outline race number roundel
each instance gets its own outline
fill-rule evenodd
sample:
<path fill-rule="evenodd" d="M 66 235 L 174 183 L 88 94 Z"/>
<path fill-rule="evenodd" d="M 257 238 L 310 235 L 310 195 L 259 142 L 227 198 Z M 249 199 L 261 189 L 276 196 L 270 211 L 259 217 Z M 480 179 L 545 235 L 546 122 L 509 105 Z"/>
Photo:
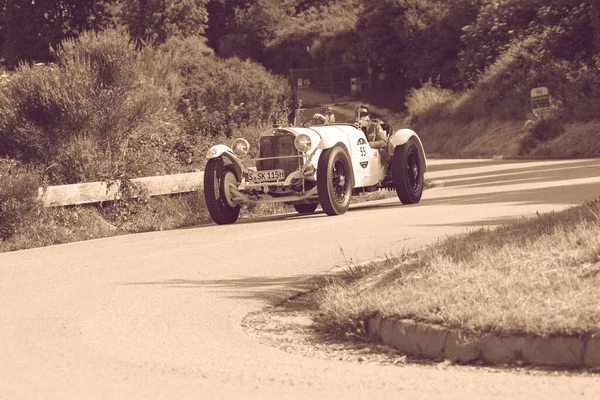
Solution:
<path fill-rule="evenodd" d="M 366 168 L 368 166 L 367 153 L 367 143 L 365 139 L 363 138 L 359 138 L 357 145 L 358 145 L 358 151 L 360 162 L 360 164 L 362 168 Z"/>

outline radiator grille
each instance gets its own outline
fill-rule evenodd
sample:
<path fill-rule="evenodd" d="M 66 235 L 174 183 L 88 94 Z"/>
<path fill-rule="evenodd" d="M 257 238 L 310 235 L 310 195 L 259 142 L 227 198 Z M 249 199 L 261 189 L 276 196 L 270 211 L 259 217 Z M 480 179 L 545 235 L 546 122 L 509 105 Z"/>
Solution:
<path fill-rule="evenodd" d="M 300 154 L 294 145 L 295 135 L 277 135 L 275 136 L 265 136 L 261 138 L 259 142 L 260 150 L 260 158 L 273 157 L 294 156 Z M 284 159 L 262 160 L 257 161 L 257 169 L 260 170 L 283 169 L 286 176 L 292 172 L 297 170 L 300 165 L 300 158 L 282 158 Z"/>

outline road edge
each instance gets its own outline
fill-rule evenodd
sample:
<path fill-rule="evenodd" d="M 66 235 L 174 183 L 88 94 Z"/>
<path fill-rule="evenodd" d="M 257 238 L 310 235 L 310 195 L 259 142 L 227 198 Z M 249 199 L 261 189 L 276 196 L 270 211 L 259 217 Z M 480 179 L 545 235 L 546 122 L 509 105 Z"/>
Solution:
<path fill-rule="evenodd" d="M 366 321 L 367 333 L 372 338 L 407 355 L 436 360 L 447 360 L 462 364 L 481 363 L 492 365 L 525 365 L 551 367 L 586 368 L 600 368 L 600 334 L 595 334 L 589 337 L 583 337 L 520 335 L 488 335 L 478 336 L 455 329 L 451 329 L 438 325 L 418 322 L 409 319 L 375 316 Z"/>

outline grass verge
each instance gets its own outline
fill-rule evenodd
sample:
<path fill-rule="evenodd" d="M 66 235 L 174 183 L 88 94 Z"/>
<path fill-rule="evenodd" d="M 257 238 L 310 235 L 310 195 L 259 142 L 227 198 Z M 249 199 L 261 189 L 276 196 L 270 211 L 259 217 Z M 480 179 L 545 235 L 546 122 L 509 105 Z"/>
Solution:
<path fill-rule="evenodd" d="M 326 330 L 346 337 L 364 335 L 364 322 L 374 316 L 406 318 L 462 329 L 476 334 L 491 333 L 586 336 L 600 331 L 600 228 L 600 205 L 599 200 L 561 212 L 538 217 L 492 230 L 486 229 L 455 237 L 421 250 L 359 268 L 350 268 L 346 277 L 333 279 L 323 288 L 319 297 L 320 315 L 318 323 Z"/>

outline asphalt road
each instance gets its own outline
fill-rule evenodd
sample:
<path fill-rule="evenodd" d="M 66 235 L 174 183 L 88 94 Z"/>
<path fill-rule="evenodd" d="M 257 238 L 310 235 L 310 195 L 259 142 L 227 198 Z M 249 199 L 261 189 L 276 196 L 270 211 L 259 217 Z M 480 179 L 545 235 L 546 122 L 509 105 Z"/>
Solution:
<path fill-rule="evenodd" d="M 484 226 L 493 226 L 582 203 L 600 195 L 600 160 L 536 161 L 467 160 L 431 160 L 427 177 L 440 185 L 426 191 L 419 205 L 403 206 L 395 199 L 353 205 L 345 215 L 331 218 L 319 212 L 307 217 L 290 214 L 241 221 L 231 226 L 209 226 L 134 235 L 0 254 L 0 399 L 255 399 L 308 398 L 391 399 L 486 398 L 505 399 L 528 398 L 545 399 L 600 398 L 600 375 L 561 372 L 541 373 L 469 367 L 447 369 L 429 365 L 385 366 L 326 360 L 292 354 L 259 344 L 242 331 L 241 322 L 247 313 L 278 303 L 307 285 L 308 277 L 350 262 L 358 263 L 427 245 L 444 237 Z"/>

